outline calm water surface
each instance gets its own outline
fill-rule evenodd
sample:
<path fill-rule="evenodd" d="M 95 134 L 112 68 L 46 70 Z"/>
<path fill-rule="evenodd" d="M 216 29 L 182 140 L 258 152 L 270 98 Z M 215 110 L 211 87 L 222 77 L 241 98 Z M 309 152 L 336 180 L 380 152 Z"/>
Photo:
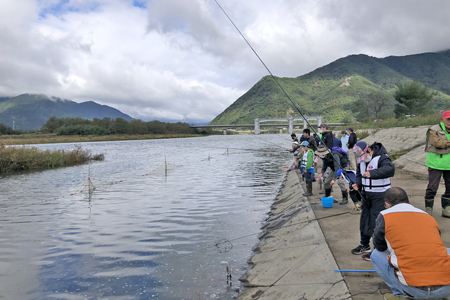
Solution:
<path fill-rule="evenodd" d="M 240 286 L 238 278 L 244 274 L 261 226 L 285 176 L 283 167 L 291 163 L 292 157 L 285 149 L 290 146 L 289 135 L 263 135 L 259 136 L 217 136 L 201 138 L 88 143 L 81 144 L 84 149 L 89 149 L 94 153 L 105 153 L 106 161 L 90 164 L 92 181 L 97 188 L 90 197 L 86 189 L 80 192 L 88 177 L 88 165 L 0 177 L 0 299 L 234 299 Z M 37 145 L 41 148 L 73 149 L 75 144 Z M 227 266 L 231 271 L 232 287 L 227 286 Z M 167 174 L 164 165 L 166 159 L 168 167 Z"/>

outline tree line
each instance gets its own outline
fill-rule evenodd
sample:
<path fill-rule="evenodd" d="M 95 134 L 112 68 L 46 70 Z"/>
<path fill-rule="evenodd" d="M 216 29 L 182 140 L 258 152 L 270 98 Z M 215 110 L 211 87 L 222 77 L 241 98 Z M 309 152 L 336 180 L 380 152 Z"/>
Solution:
<path fill-rule="evenodd" d="M 374 91 L 362 95 L 358 100 L 354 102 L 352 111 L 357 121 L 364 122 L 375 119 L 384 119 L 394 117 L 398 119 L 402 119 L 406 117 L 423 116 L 433 113 L 433 109 L 432 100 L 435 99 L 437 104 L 441 104 L 441 109 L 448 109 L 448 103 L 439 103 L 442 99 L 435 98 L 439 93 L 424 86 L 419 81 L 412 81 L 404 83 L 397 83 L 395 92 L 391 94 L 381 91 Z"/>
<path fill-rule="evenodd" d="M 51 117 L 41 128 L 41 133 L 55 133 L 58 135 L 101 135 L 124 134 L 140 135 L 145 134 L 194 134 L 199 133 L 195 128 L 190 128 L 188 123 L 176 122 L 178 123 L 168 123 L 157 121 L 152 121 L 146 122 L 139 120 L 134 120 L 128 121 L 122 118 L 113 119 L 108 117 L 102 118 L 104 119 L 94 118 L 93 120 L 85 119 L 79 117 L 73 118 L 61 118 Z"/>

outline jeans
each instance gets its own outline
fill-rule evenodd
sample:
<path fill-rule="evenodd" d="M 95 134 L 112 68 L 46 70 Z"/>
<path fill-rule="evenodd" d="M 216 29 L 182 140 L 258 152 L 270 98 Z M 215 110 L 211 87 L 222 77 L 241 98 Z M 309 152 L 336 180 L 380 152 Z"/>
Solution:
<path fill-rule="evenodd" d="M 391 289 L 394 295 L 401 297 L 410 297 L 414 299 L 439 299 L 446 298 L 450 297 L 450 285 L 444 286 L 438 289 L 430 291 L 426 291 L 410 286 L 406 286 L 401 283 L 397 278 L 394 272 L 394 268 L 389 265 L 387 256 L 391 253 L 388 251 L 381 252 L 375 249 L 371 254 L 371 260 L 377 273 L 386 283 Z M 450 254 L 450 249 L 447 249 L 449 254 Z"/>

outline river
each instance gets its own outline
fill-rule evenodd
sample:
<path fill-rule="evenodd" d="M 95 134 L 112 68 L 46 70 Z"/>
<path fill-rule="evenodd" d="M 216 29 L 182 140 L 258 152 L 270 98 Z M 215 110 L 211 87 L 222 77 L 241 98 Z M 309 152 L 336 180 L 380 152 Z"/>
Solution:
<path fill-rule="evenodd" d="M 0 176 L 0 299 L 233 299 L 241 288 L 238 278 L 244 274 L 261 227 L 285 177 L 284 167 L 292 163 L 292 156 L 286 150 L 290 145 L 289 135 L 236 136 L 238 135 L 177 139 L 82 143 L 82 148 L 105 154 L 105 161 L 90 164 L 91 183 L 97 188 L 90 194 L 85 186 L 88 181 L 89 165 Z M 44 149 L 74 149 L 74 144 L 36 145 Z M 227 267 L 231 278 L 231 284 L 227 282 Z"/>

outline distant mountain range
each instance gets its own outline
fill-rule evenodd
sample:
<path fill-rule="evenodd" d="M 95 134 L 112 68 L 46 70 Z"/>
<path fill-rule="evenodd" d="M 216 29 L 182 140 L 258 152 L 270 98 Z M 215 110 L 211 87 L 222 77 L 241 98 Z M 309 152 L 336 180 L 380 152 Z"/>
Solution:
<path fill-rule="evenodd" d="M 109 117 L 114 119 L 117 118 L 122 118 L 130 122 L 133 118 L 128 115 L 123 113 L 116 109 L 106 105 L 101 105 L 91 101 L 79 103 L 69 100 L 37 94 L 23 94 L 18 96 L 9 98 L 4 97 L 0 99 L 0 122 L 6 126 L 13 127 L 13 117 L 15 124 L 15 129 L 21 129 L 28 130 L 39 129 L 50 117 L 55 116 L 58 118 L 72 117 L 70 118 L 80 117 L 85 119 L 89 119 Z"/>
<path fill-rule="evenodd" d="M 352 55 L 342 58 L 302 76 L 294 78 L 277 78 L 295 104 L 307 115 L 322 115 L 327 122 L 340 122 L 352 116 L 352 105 L 359 97 L 372 91 L 382 91 L 393 94 L 396 83 L 417 80 L 427 87 L 439 92 L 432 104 L 435 110 L 450 109 L 450 50 L 437 53 L 427 53 L 404 56 L 392 56 L 384 58 L 377 58 L 364 55 Z M 255 118 L 279 118 L 299 115 L 279 87 L 270 76 L 265 76 L 212 121 L 209 125 L 234 124 L 252 124 Z"/>

